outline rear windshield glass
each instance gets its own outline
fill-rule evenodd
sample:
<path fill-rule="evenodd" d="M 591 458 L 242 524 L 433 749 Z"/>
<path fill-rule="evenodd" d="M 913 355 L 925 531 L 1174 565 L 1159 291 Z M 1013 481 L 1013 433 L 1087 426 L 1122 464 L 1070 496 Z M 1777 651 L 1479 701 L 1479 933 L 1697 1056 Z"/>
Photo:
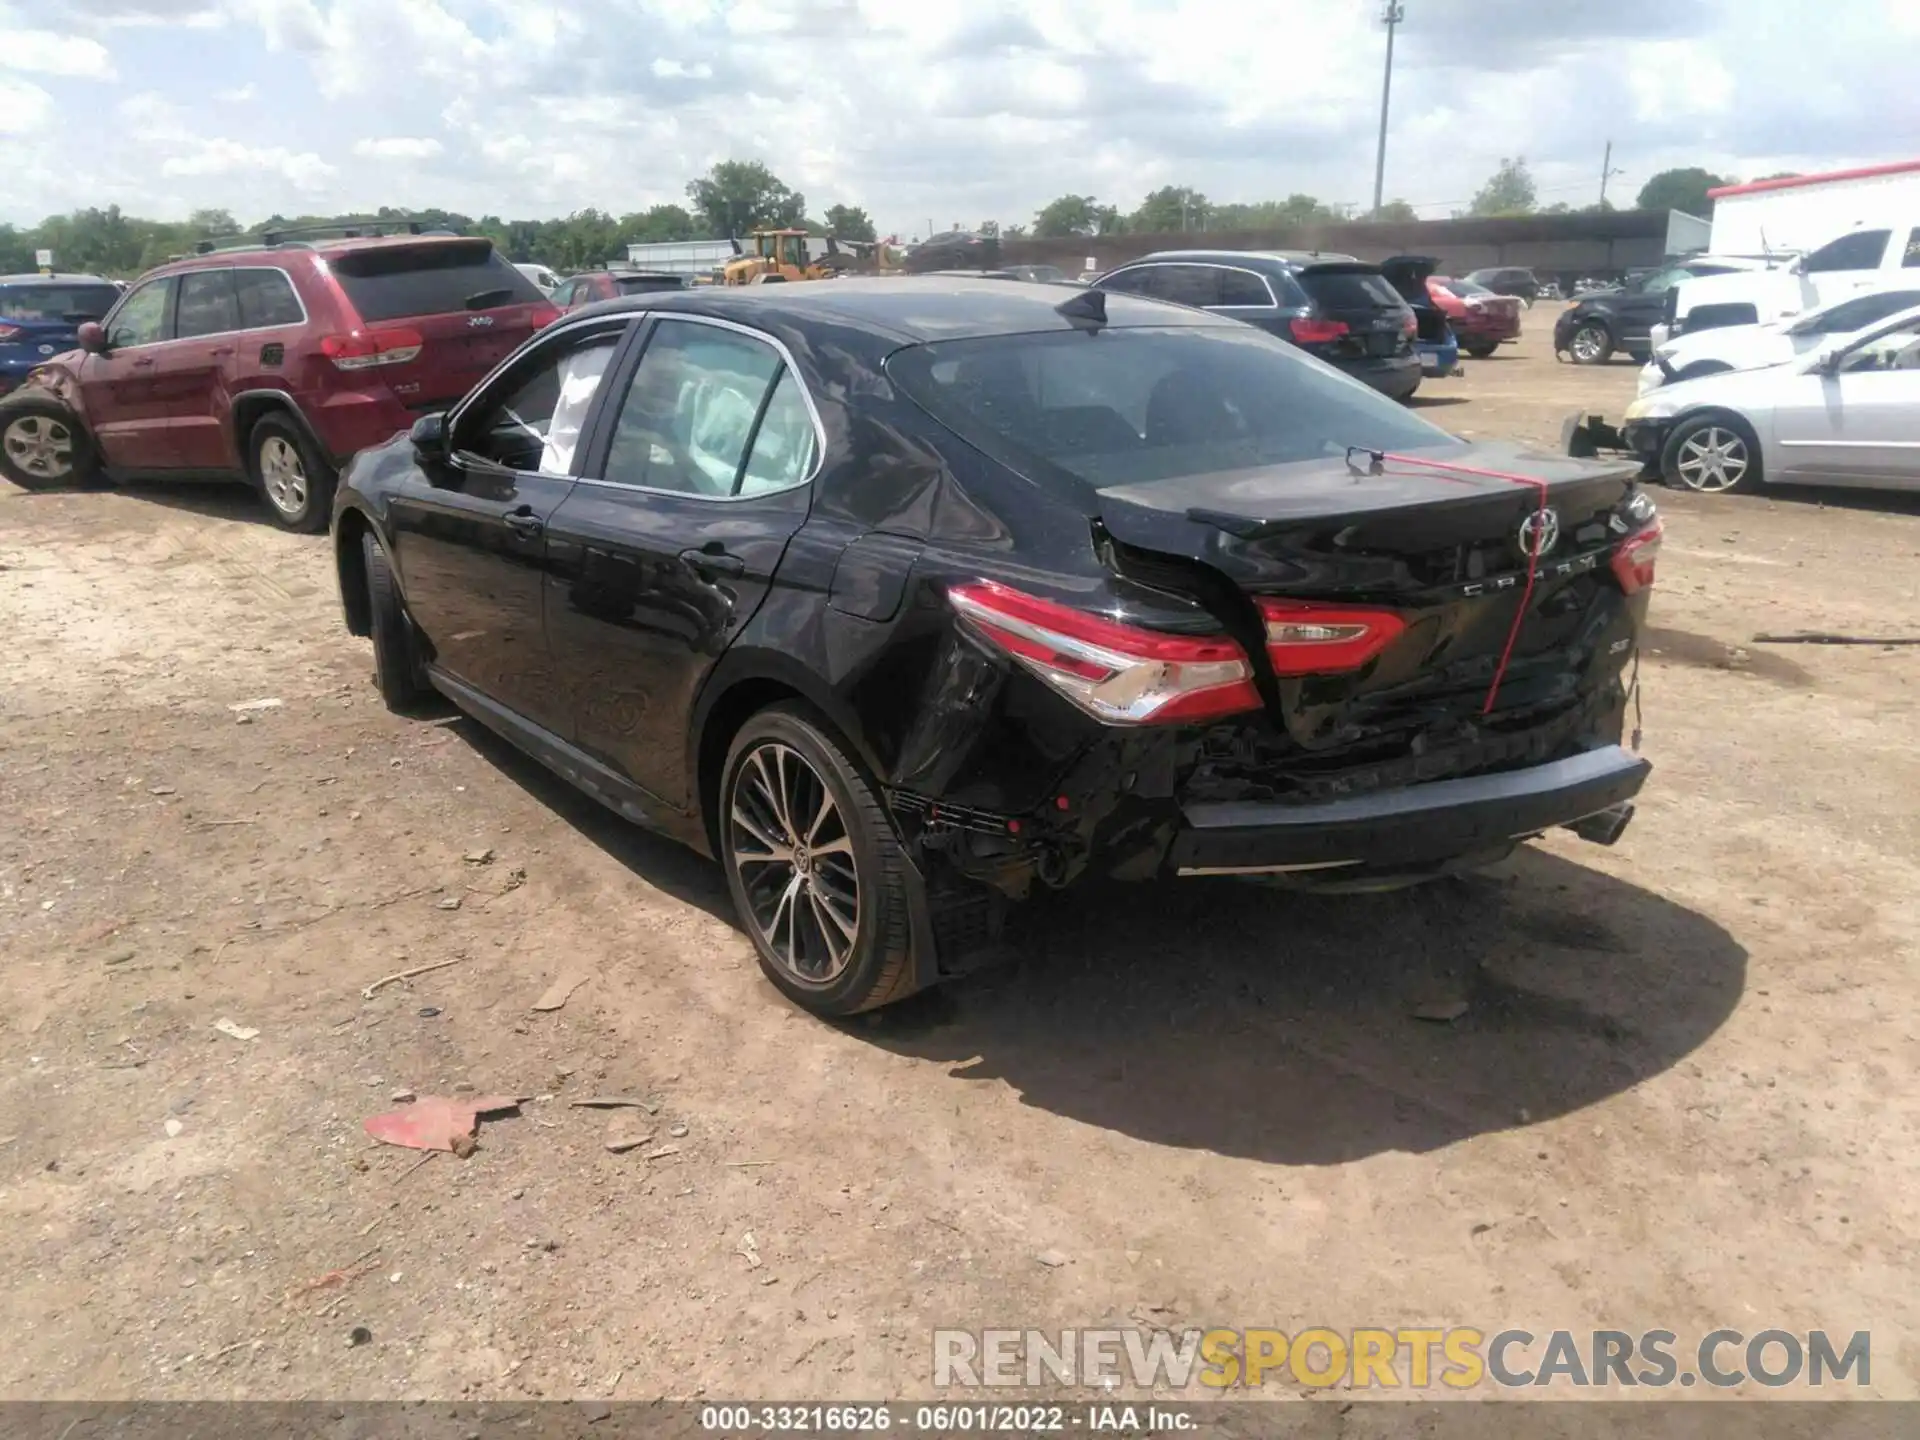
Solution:
<path fill-rule="evenodd" d="M 103 317 L 119 297 L 118 288 L 104 284 L 40 284 L 0 285 L 0 316 L 13 320 L 42 321 L 96 320 Z"/>
<path fill-rule="evenodd" d="M 667 290 L 677 290 L 684 287 L 678 277 L 668 276 L 629 276 L 616 278 L 616 285 L 621 294 L 646 293 Z"/>
<path fill-rule="evenodd" d="M 1343 455 L 1351 445 L 1385 451 L 1463 443 L 1396 404 L 1262 331 L 1237 326 L 1109 329 L 1092 336 L 1069 332 L 936 342 L 895 352 L 887 371 L 909 395 L 962 437 L 1037 480 L 1053 466 L 1099 488 Z"/>
<path fill-rule="evenodd" d="M 370 249 L 334 256 L 329 263 L 362 321 L 371 323 L 392 319 L 541 302 L 543 297 L 537 287 L 486 242 Z"/>
<path fill-rule="evenodd" d="M 1440 282 L 1442 286 L 1456 296 L 1461 297 L 1490 295 L 1494 293 L 1485 286 L 1466 279 L 1450 279 Z"/>
<path fill-rule="evenodd" d="M 1393 285 L 1379 272 L 1361 270 L 1306 270 L 1298 274 L 1299 283 L 1318 304 L 1329 309 L 1344 309 L 1402 305 L 1404 301 Z"/>

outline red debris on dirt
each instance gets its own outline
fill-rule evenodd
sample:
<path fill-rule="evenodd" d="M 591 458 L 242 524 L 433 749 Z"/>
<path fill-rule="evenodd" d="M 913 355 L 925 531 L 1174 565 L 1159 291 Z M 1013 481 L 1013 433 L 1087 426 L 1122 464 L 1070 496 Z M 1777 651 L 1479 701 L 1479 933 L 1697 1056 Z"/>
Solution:
<path fill-rule="evenodd" d="M 441 1097 L 428 1095 L 400 1108 L 368 1118 L 363 1127 L 370 1136 L 385 1143 L 414 1149 L 455 1152 L 471 1148 L 470 1143 L 480 1115 L 517 1108 L 521 1102 L 518 1097 L 492 1096 Z"/>

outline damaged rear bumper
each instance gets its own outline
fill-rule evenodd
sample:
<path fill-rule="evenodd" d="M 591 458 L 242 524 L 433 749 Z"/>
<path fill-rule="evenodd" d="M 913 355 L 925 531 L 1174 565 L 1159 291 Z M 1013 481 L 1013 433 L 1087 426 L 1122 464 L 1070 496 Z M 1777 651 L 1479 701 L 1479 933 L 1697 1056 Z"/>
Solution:
<path fill-rule="evenodd" d="M 1664 420 L 1630 421 L 1620 427 L 1609 423 L 1601 415 L 1576 413 L 1565 418 L 1562 428 L 1562 448 L 1567 455 L 1577 458 L 1591 458 L 1614 453 L 1628 453 L 1639 459 L 1646 470 L 1656 470 L 1669 421 Z"/>
<path fill-rule="evenodd" d="M 1463 856 L 1500 850 L 1552 828 L 1576 825 L 1580 834 L 1609 843 L 1619 835 L 1652 766 L 1615 744 L 1520 770 L 1421 784 L 1379 793 L 1304 804 L 1225 802 L 1188 805 L 1168 855 L 1168 866 L 1183 875 L 1273 873 L 1385 869 L 1438 864 Z"/>

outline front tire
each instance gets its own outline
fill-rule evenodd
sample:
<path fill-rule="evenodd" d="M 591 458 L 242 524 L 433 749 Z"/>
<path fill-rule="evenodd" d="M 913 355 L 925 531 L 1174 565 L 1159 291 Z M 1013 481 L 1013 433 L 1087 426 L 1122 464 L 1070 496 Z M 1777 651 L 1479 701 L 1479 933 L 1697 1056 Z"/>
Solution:
<path fill-rule="evenodd" d="M 94 465 L 90 439 L 73 413 L 53 399 L 25 397 L 0 404 L 0 473 L 20 487 L 37 490 L 83 483 L 93 475 Z"/>
<path fill-rule="evenodd" d="M 1612 334 L 1605 324 L 1595 321 L 1582 322 L 1569 338 L 1567 351 L 1575 364 L 1600 365 L 1609 362 L 1615 348 Z"/>
<path fill-rule="evenodd" d="M 360 537 L 369 599 L 369 626 L 374 652 L 376 685 L 386 706 L 395 713 L 410 714 L 431 692 L 410 620 L 406 615 L 389 561 L 377 538 L 370 531 Z"/>
<path fill-rule="evenodd" d="M 266 503 L 267 512 L 276 524 L 295 533 L 317 534 L 327 530 L 336 480 L 335 472 L 315 448 L 300 425 L 284 413 L 270 413 L 255 423 L 248 442 L 249 472 Z"/>
<path fill-rule="evenodd" d="M 812 712 L 796 704 L 781 704 L 753 715 L 734 738 L 722 775 L 717 816 L 721 858 L 738 915 L 769 981 L 796 1003 L 819 1016 L 846 1016 L 897 1001 L 913 990 L 907 891 L 911 873 L 890 821 L 858 765 Z"/>
<path fill-rule="evenodd" d="M 1466 353 L 1475 358 L 1482 359 L 1491 357 L 1496 351 L 1498 347 L 1498 342 L 1474 341 L 1463 346 Z"/>
<path fill-rule="evenodd" d="M 1755 437 L 1745 424 L 1726 416 L 1706 415 L 1684 421 L 1670 434 L 1661 456 L 1662 475 L 1668 485 L 1701 493 L 1731 493 L 1753 489 L 1761 479 L 1761 462 Z"/>

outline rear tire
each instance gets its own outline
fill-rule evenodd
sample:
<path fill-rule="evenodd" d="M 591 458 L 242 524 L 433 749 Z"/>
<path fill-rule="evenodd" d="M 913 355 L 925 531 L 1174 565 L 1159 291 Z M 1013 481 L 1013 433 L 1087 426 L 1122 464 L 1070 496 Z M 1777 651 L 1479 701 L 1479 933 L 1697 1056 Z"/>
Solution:
<path fill-rule="evenodd" d="M 371 531 L 362 535 L 361 540 L 369 603 L 369 626 L 374 652 L 376 685 L 387 707 L 396 713 L 411 713 L 431 692 L 410 620 L 406 615 L 392 571 L 382 546 Z"/>
<path fill-rule="evenodd" d="M 316 450 L 300 424 L 284 413 L 272 412 L 260 419 L 253 428 L 248 441 L 249 474 L 261 493 L 268 514 L 277 525 L 296 533 L 317 534 L 327 530 L 336 480 L 334 469 Z"/>
<path fill-rule="evenodd" d="M 752 715 L 734 738 L 721 776 L 717 818 L 720 856 L 734 904 L 766 976 L 787 997 L 814 1014 L 830 1017 L 851 1015 L 902 999 L 914 988 L 908 901 L 910 868 L 886 812 L 855 761 L 810 709 L 785 702 Z"/>
<path fill-rule="evenodd" d="M 96 470 L 90 438 L 74 413 L 51 397 L 21 396 L 0 403 L 0 472 L 21 488 L 37 490 L 87 483 Z"/>
<path fill-rule="evenodd" d="M 1615 346 L 1611 332 L 1604 323 L 1593 321 L 1582 322 L 1569 338 L 1567 351 L 1575 364 L 1598 365 L 1607 363 L 1611 359 Z"/>
<path fill-rule="evenodd" d="M 1492 356 L 1498 348 L 1498 342 L 1477 341 L 1463 345 L 1463 349 L 1472 357 L 1482 359 Z"/>

